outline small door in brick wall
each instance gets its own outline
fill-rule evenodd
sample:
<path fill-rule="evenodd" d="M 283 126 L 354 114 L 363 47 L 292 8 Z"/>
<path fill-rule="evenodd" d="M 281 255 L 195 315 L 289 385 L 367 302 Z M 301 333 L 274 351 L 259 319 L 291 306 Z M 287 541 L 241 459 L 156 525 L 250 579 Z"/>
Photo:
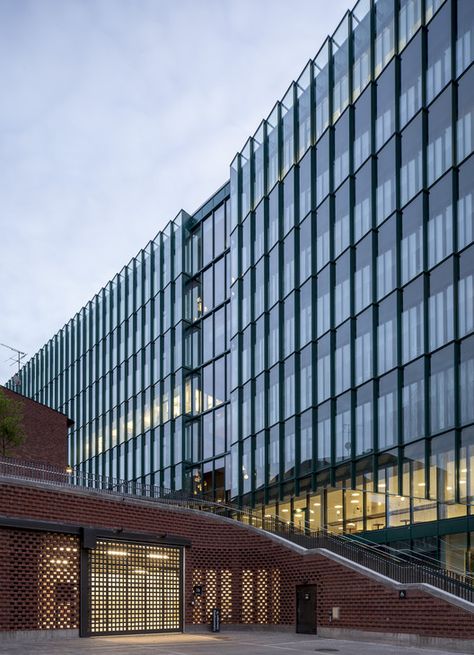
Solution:
<path fill-rule="evenodd" d="M 304 585 L 296 588 L 296 633 L 312 634 L 316 634 L 317 630 L 316 615 L 316 585 Z"/>

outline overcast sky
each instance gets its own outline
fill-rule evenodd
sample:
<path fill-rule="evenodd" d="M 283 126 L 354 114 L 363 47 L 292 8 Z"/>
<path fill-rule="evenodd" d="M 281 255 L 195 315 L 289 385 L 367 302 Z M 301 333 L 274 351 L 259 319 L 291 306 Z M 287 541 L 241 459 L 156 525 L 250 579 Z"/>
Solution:
<path fill-rule="evenodd" d="M 0 341 L 33 355 L 182 208 L 191 213 L 227 179 L 230 161 L 307 62 L 316 53 L 326 35 L 333 30 L 353 0 L 0 0 L 0 259 L 2 270 L 0 289 Z M 0 382 L 6 381 L 14 371 L 5 361 L 10 352 L 0 347 Z"/>

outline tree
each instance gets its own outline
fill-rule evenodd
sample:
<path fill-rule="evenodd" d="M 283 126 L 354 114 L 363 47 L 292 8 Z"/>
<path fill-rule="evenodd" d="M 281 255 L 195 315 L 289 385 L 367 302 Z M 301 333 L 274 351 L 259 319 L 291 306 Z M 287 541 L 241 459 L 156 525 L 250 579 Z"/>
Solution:
<path fill-rule="evenodd" d="M 20 403 L 12 399 L 0 388 L 0 455 L 5 456 L 10 456 L 16 447 L 18 447 L 23 442 L 25 435 L 22 422 L 23 418 L 22 408 Z"/>

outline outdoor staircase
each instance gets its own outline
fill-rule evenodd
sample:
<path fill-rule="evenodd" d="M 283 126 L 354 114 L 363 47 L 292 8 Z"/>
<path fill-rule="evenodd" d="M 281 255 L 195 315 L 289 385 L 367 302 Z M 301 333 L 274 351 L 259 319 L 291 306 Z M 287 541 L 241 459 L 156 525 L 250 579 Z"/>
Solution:
<path fill-rule="evenodd" d="M 305 549 L 325 549 L 367 569 L 402 584 L 427 584 L 474 604 L 474 576 L 442 568 L 440 561 L 421 556 L 414 551 L 400 551 L 353 534 L 347 535 L 336 534 L 326 529 L 312 531 L 274 517 L 263 516 L 249 508 L 209 501 L 197 495 L 189 495 L 182 491 L 172 491 L 159 487 L 78 472 L 67 472 L 40 464 L 0 457 L 0 478 L 27 480 L 50 485 L 68 487 L 74 486 L 106 494 L 126 496 L 177 507 L 207 512 L 243 523 L 282 538 Z"/>

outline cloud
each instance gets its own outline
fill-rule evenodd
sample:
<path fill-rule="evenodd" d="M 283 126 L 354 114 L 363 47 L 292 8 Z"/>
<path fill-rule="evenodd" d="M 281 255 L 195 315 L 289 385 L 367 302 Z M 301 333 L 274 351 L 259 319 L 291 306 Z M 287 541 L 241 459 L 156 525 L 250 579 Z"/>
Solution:
<path fill-rule="evenodd" d="M 182 208 L 192 212 L 227 179 L 230 160 L 321 44 L 351 3 L 347 0 L 303 0 L 128 0 L 4 0 L 0 5 L 0 168 L 0 258 L 3 270 L 0 292 L 0 341 L 33 354 L 52 336 Z M 12 371 L 3 362 L 9 353 L 0 353 L 0 380 L 6 380 Z"/>

